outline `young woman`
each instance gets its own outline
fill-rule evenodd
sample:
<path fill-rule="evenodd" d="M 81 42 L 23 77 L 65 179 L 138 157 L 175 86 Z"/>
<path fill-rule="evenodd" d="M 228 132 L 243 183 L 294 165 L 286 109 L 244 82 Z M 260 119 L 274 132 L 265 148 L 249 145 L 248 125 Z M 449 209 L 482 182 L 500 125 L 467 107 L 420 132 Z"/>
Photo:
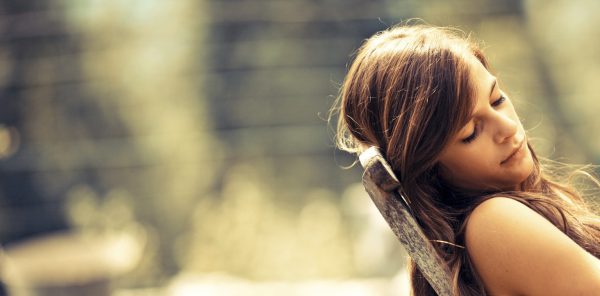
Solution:
<path fill-rule="evenodd" d="M 488 63 L 476 44 L 449 29 L 418 25 L 395 27 L 378 33 L 366 41 L 358 51 L 342 86 L 339 101 L 338 143 L 343 150 L 359 153 L 363 147 L 377 146 L 397 175 L 417 221 L 451 271 L 455 295 L 600 295 L 600 221 L 575 188 L 564 180 L 553 180 L 538 160 L 509 98 L 494 75 L 490 73 Z M 414 264 L 410 264 L 411 283 L 414 295 L 436 295 Z"/>

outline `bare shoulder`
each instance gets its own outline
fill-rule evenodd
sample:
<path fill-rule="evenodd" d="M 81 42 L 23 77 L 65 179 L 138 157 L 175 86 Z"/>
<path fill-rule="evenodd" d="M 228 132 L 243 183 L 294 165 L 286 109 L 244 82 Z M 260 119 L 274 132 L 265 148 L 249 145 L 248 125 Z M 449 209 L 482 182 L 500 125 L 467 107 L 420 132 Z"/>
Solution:
<path fill-rule="evenodd" d="M 485 234 L 502 230 L 518 231 L 523 222 L 532 223 L 539 223 L 544 224 L 549 223 L 546 219 L 522 203 L 510 198 L 497 197 L 485 201 L 474 209 L 468 219 L 467 226 L 467 237 L 473 237 L 469 234 Z"/>
<path fill-rule="evenodd" d="M 513 199 L 500 197 L 487 200 L 477 207 L 471 214 L 468 221 L 465 236 L 466 245 L 469 256 L 489 292 L 495 295 L 577 295 L 589 295 L 585 293 L 600 290 L 600 261 L 587 252 L 541 215 L 522 203 Z"/>

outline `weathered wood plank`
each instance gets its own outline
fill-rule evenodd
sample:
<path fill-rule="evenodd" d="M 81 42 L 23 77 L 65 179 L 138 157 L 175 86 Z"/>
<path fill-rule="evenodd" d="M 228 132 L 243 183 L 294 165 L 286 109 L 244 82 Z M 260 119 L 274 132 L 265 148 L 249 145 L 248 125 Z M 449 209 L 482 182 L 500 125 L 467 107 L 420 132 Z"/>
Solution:
<path fill-rule="evenodd" d="M 398 191 L 401 185 L 388 164 L 375 146 L 371 147 L 360 155 L 360 162 L 365 170 L 363 176 L 363 185 L 377 207 L 409 255 L 416 263 L 425 277 L 440 296 L 451 295 L 451 278 L 445 264 L 435 251 L 430 242 L 420 228 L 410 211 L 410 204 Z"/>

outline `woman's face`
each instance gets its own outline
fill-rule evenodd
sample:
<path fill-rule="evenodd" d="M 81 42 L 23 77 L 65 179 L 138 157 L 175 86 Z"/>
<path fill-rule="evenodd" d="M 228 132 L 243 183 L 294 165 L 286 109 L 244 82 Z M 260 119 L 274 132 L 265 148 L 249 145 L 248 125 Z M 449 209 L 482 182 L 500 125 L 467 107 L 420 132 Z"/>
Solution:
<path fill-rule="evenodd" d="M 500 89 L 495 77 L 473 56 L 469 61 L 471 72 L 470 77 L 474 87 L 475 105 L 470 121 L 458 132 L 441 154 L 439 161 L 442 176 L 445 180 L 458 187 L 477 190 L 488 189 L 516 190 L 518 185 L 530 175 L 534 166 L 531 153 L 528 148 L 526 134 L 510 100 Z"/>

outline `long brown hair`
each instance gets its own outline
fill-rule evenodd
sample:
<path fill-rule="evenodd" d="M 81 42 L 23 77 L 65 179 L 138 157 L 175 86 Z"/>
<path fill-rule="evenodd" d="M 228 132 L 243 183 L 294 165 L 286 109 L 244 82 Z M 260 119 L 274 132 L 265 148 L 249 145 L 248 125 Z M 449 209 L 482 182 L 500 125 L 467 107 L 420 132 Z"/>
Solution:
<path fill-rule="evenodd" d="M 587 206 L 577 190 L 566 182 L 556 182 L 540 163 L 530 144 L 528 146 L 534 159 L 534 171 L 520 186 L 520 191 L 502 192 L 464 192 L 444 182 L 438 173 L 438 157 L 450 140 L 467 122 L 473 106 L 473 89 L 469 76 L 469 68 L 466 57 L 473 55 L 489 70 L 488 62 L 478 45 L 456 30 L 420 25 L 394 27 L 376 34 L 365 42 L 358 50 L 341 88 L 336 109 L 339 113 L 337 136 L 338 146 L 343 150 L 359 153 L 364 146 L 378 146 L 402 184 L 402 189 L 409 200 L 415 218 L 451 271 L 455 295 L 486 295 L 484 286 L 472 265 L 464 245 L 464 231 L 468 216 L 476 206 L 486 199 L 499 195 L 520 201 L 547 219 L 594 256 L 600 257 L 600 228 L 597 217 Z M 412 261 L 409 270 L 414 295 L 436 295 L 433 290 Z"/>

